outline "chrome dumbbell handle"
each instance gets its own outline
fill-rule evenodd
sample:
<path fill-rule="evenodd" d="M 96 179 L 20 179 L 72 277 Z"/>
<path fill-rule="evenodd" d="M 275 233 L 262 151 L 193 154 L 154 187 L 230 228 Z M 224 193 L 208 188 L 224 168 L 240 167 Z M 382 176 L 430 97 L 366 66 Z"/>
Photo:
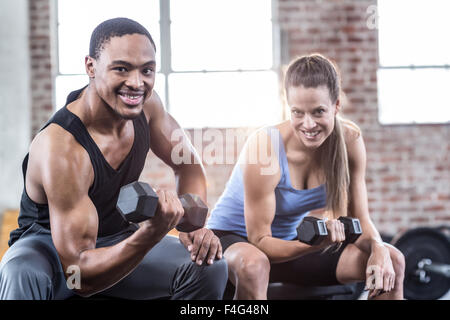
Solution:
<path fill-rule="evenodd" d="M 450 278 L 450 265 L 439 263 L 432 262 L 431 259 L 429 259 L 425 258 L 425 259 L 420 260 L 417 265 L 418 268 L 415 273 L 419 278 L 419 281 L 423 283 L 429 283 L 431 279 L 430 278 L 427 273 L 435 274 Z"/>

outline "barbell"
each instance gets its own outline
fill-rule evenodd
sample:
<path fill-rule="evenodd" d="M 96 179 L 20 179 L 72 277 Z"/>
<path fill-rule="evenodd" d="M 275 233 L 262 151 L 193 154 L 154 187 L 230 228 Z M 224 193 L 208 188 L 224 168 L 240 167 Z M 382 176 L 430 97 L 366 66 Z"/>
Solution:
<path fill-rule="evenodd" d="M 431 300 L 438 299 L 445 295 L 450 289 L 450 226 L 442 226 L 436 228 L 422 227 L 409 230 L 396 239 L 391 243 L 401 251 L 405 257 L 406 266 L 405 268 L 404 295 L 406 299 L 413 300 Z"/>

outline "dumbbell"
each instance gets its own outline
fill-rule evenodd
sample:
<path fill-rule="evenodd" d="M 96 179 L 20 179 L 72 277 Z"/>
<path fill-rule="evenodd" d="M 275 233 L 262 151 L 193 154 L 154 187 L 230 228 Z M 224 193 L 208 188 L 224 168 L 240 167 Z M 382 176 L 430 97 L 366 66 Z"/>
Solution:
<path fill-rule="evenodd" d="M 302 221 L 297 228 L 297 232 L 298 240 L 303 243 L 310 245 L 318 245 L 326 238 L 328 234 L 326 225 L 325 220 L 310 216 L 306 216 Z"/>
<path fill-rule="evenodd" d="M 360 223 L 359 219 L 346 216 L 342 216 L 338 218 L 344 225 L 345 234 L 346 240 L 344 240 L 348 243 L 354 243 L 361 236 L 362 232 L 361 224 Z"/>
<path fill-rule="evenodd" d="M 136 181 L 122 187 L 120 191 L 116 207 L 119 213 L 129 222 L 138 223 L 151 218 L 155 215 L 158 205 L 158 196 L 151 186 L 144 182 Z M 179 197 L 184 210 L 184 214 L 179 223 L 177 224 L 176 229 L 181 232 L 190 232 L 203 227 L 205 223 L 208 211 L 207 207 L 198 195 L 191 194 L 185 194 Z"/>
<path fill-rule="evenodd" d="M 324 220 L 310 216 L 306 216 L 300 224 L 297 229 L 297 234 L 299 242 L 305 243 L 311 245 L 319 245 L 328 235 L 326 224 Z M 344 225 L 345 234 L 346 238 L 346 242 L 350 243 L 354 243 L 359 237 L 362 233 L 361 225 L 360 224 L 359 219 L 355 218 L 347 217 L 339 217 L 338 220 L 340 220 Z"/>

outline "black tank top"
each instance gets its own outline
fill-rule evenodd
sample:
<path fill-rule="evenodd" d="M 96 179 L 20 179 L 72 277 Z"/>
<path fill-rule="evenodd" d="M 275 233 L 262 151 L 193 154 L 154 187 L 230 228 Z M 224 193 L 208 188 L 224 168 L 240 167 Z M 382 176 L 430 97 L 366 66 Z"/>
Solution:
<path fill-rule="evenodd" d="M 94 172 L 94 181 L 88 192 L 90 198 L 97 209 L 99 225 L 98 230 L 98 237 L 110 235 L 121 231 L 129 225 L 116 209 L 116 205 L 119 193 L 121 187 L 138 179 L 143 169 L 150 146 L 150 138 L 147 120 L 143 111 L 133 122 L 135 135 L 133 145 L 129 153 L 118 169 L 113 169 L 106 160 L 79 117 L 68 110 L 66 106 L 78 98 L 84 88 L 71 92 L 68 96 L 65 106 L 56 112 L 40 131 L 52 123 L 57 124 L 72 134 L 79 144 L 85 148 L 90 157 Z M 49 209 L 47 204 L 39 204 L 30 199 L 24 186 L 20 205 L 20 211 L 18 220 L 19 228 L 11 232 L 9 242 L 10 247 L 34 222 L 50 230 Z M 22 170 L 25 184 L 25 179 L 29 154 L 27 154 L 22 165 Z"/>

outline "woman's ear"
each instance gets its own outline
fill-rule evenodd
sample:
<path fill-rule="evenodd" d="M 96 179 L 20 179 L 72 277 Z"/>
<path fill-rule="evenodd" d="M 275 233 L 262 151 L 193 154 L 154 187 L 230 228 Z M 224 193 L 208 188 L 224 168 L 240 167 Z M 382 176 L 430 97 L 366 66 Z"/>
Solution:
<path fill-rule="evenodd" d="M 337 115 L 341 108 L 341 106 L 340 99 L 337 99 L 335 106 L 335 116 Z"/>
<path fill-rule="evenodd" d="M 86 56 L 85 59 L 85 68 L 86 72 L 90 79 L 91 78 L 95 78 L 95 69 L 94 64 L 95 66 L 95 61 L 92 57 L 88 56 Z"/>

